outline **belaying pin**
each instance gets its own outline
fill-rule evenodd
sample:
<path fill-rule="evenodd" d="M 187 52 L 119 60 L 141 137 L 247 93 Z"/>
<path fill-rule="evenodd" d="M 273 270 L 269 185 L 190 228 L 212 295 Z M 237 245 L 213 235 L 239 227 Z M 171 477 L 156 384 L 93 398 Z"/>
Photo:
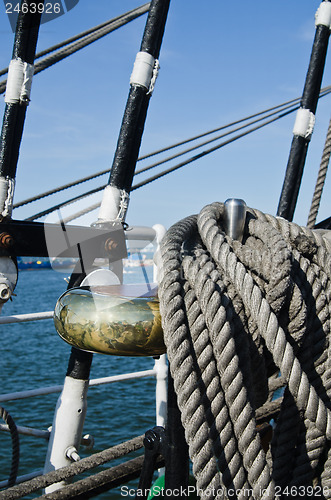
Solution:
<path fill-rule="evenodd" d="M 246 217 L 246 211 L 247 207 L 245 202 L 241 199 L 231 198 L 225 201 L 224 206 L 224 221 L 225 231 L 228 236 L 236 240 L 241 241 L 243 236 Z"/>

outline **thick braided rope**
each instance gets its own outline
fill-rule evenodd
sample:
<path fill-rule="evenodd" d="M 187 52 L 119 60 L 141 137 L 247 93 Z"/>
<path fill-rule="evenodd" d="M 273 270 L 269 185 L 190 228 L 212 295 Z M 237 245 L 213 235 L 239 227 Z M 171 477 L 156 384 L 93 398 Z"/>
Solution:
<path fill-rule="evenodd" d="M 208 467 L 205 463 L 206 448 L 204 444 L 205 440 L 199 427 L 203 428 L 204 410 L 202 405 L 196 409 L 196 401 L 192 401 L 197 390 L 189 391 L 192 395 L 187 406 L 185 401 L 188 391 L 184 389 L 192 387 L 192 379 L 195 373 L 192 369 L 193 363 L 184 340 L 181 345 L 181 336 L 183 332 L 183 318 L 173 310 L 173 304 L 177 307 L 181 300 L 181 292 L 179 287 L 174 285 L 173 278 L 178 279 L 180 262 L 178 245 L 182 242 L 184 236 L 188 239 L 194 225 L 194 220 L 187 219 L 178 224 L 176 228 L 165 237 L 169 239 L 170 244 L 165 244 L 167 251 L 164 257 L 167 261 L 167 271 L 161 287 L 165 291 L 167 308 L 161 313 L 171 323 L 170 331 L 175 332 L 174 336 L 175 342 L 168 350 L 168 356 L 171 361 L 170 366 L 181 366 L 180 372 L 173 372 L 175 388 L 178 393 L 178 404 L 182 412 L 183 425 L 186 429 L 190 427 L 192 433 L 187 433 L 187 438 L 193 463 L 194 471 L 198 471 L 197 480 L 199 490 L 206 490 L 206 498 L 210 495 L 215 483 L 215 475 L 213 481 L 208 478 L 208 492 L 202 478 L 208 477 Z M 230 467 L 219 464 L 222 475 L 223 483 L 227 488 L 234 487 L 238 491 L 241 487 L 243 497 L 250 489 L 249 485 L 244 482 L 243 466 L 238 465 L 241 460 L 233 447 L 231 437 L 232 430 L 231 422 L 227 413 L 227 407 L 223 403 L 222 418 L 226 425 L 225 432 L 220 432 L 221 444 L 229 442 L 230 446 L 226 446 L 225 451 L 230 448 L 230 453 L 234 455 L 232 462 L 238 470 L 239 483 L 229 472 Z M 245 434 L 246 420 L 249 425 L 249 416 L 248 414 L 241 425 L 242 439 L 246 448 L 251 443 L 251 439 L 246 437 L 249 433 L 255 434 L 255 440 L 259 441 L 255 431 L 255 425 L 250 425 Z M 264 464 L 258 476 L 262 476 L 263 481 L 259 487 L 259 491 L 264 491 L 264 498 L 269 498 L 268 484 L 269 474 Z M 256 461 L 251 453 L 250 459 L 246 459 L 246 467 L 252 476 L 252 471 L 261 467 L 261 461 L 258 456 Z M 192 445 L 192 437 L 199 435 L 199 440 L 193 440 L 199 444 Z M 221 388 L 220 384 L 214 388 L 216 396 Z M 259 455 L 263 454 L 259 446 L 255 446 Z M 186 350 L 186 360 L 182 359 L 182 352 Z M 241 392 L 241 382 L 236 393 Z M 213 474 L 219 474 L 216 468 Z M 190 403 L 195 403 L 192 409 Z M 175 268 L 178 275 L 174 275 Z M 173 255 L 174 247 L 176 253 Z"/>
<path fill-rule="evenodd" d="M 171 228 L 162 243 L 163 275 L 159 290 L 161 313 L 169 360 L 198 488 L 206 492 L 205 497 L 210 497 L 210 488 L 221 485 L 223 498 L 230 487 L 235 487 L 237 498 L 275 498 L 274 485 L 293 481 L 284 464 L 289 445 L 297 451 L 291 458 L 296 475 L 308 485 L 312 479 L 311 468 L 315 468 L 331 435 L 331 421 L 328 403 L 330 398 L 329 357 L 325 351 L 329 346 L 326 341 L 330 326 L 330 255 L 322 235 L 250 209 L 249 233 L 244 246 L 227 240 L 219 225 L 224 205 L 216 203 L 204 208 L 200 215 L 187 218 Z M 248 368 L 254 359 L 246 356 L 251 349 L 243 338 L 248 331 L 252 336 L 258 353 L 253 362 L 268 351 L 287 384 L 285 398 L 290 404 L 285 412 L 291 419 L 279 417 L 279 426 L 291 436 L 283 441 L 280 433 L 275 433 L 273 450 L 265 455 L 261 447 L 256 429 L 254 412 L 257 399 L 253 395 Z M 316 310 L 310 322 L 315 337 L 305 336 L 307 318 L 314 306 Z M 300 244 L 309 259 L 292 247 L 293 241 Z M 262 261 L 257 264 L 255 244 L 258 248 Z M 307 445 L 307 452 L 298 457 L 298 451 Z M 322 474 L 321 481 L 328 485 L 328 476 Z M 302 437 L 307 433 L 308 445 Z M 313 295 L 308 301 L 310 287 Z"/>
<path fill-rule="evenodd" d="M 315 224 L 319 208 L 323 190 L 325 183 L 328 167 L 330 159 L 331 149 L 331 120 L 330 120 L 327 133 L 318 174 L 314 192 L 309 213 L 307 223 L 307 228 L 313 228 Z"/>
<path fill-rule="evenodd" d="M 310 285 L 321 286 L 324 291 L 330 316 L 331 299 L 330 301 L 331 287 L 330 281 L 331 270 L 330 247 L 320 232 L 301 227 L 280 218 L 275 218 L 269 215 L 263 214 L 256 210 L 251 210 L 254 215 L 270 223 L 282 233 L 289 245 L 293 244 L 300 238 L 302 234 L 311 242 L 316 245 L 316 251 L 310 255 L 312 263 L 316 264 L 318 271 L 318 285 L 310 277 Z M 301 455 L 296 451 L 299 470 L 295 468 L 292 472 L 293 476 L 292 484 L 296 484 L 311 476 L 316 462 L 325 448 L 326 439 L 321 432 L 318 434 L 309 424 L 302 428 L 301 433 L 305 435 L 305 443 L 302 444 L 302 448 L 307 447 L 306 453 Z M 330 381 L 330 345 L 322 345 L 325 338 L 321 333 L 318 338 L 313 339 L 313 335 L 308 335 L 310 336 L 312 352 L 307 345 L 306 352 L 310 359 L 315 357 L 313 351 L 317 352 L 319 350 L 321 354 L 320 358 L 315 361 L 313 369 L 323 382 L 327 402 L 331 400 Z M 328 455 L 321 478 L 321 485 L 326 493 L 326 498 L 331 498 L 331 480 L 330 476 L 331 464 L 331 451 L 329 450 Z M 288 452 L 290 448 L 290 440 L 293 439 L 293 429 L 295 429 L 295 424 L 293 419 L 293 428 L 291 437 L 286 441 L 287 445 L 287 450 L 284 449 L 284 457 L 283 455 L 284 468 L 288 475 L 289 469 L 289 457 Z M 325 307 L 321 306 L 316 312 L 317 318 L 320 318 L 321 325 L 328 329 L 329 327 L 325 312 Z M 306 328 L 317 336 L 316 328 L 312 325 Z M 307 263 L 301 255 L 301 268 L 307 267 Z M 286 440 L 285 434 L 279 427 L 279 435 L 281 432 L 284 441 Z M 304 457 L 309 458 L 304 467 L 302 461 Z M 321 302 L 320 297 L 316 302 L 316 309 Z M 292 446 L 292 452 L 296 449 Z M 308 319 L 311 314 L 307 314 Z"/>
<path fill-rule="evenodd" d="M 287 341 L 285 333 L 278 323 L 277 319 L 258 287 L 234 254 L 217 227 L 217 221 L 220 215 L 216 207 L 213 218 L 204 218 L 205 212 L 201 213 L 200 233 L 202 238 L 214 259 L 233 282 L 243 298 L 244 305 L 249 309 L 259 326 L 259 330 L 265 341 L 269 352 L 273 353 L 274 360 L 288 384 L 289 390 L 295 398 L 299 409 L 304 412 L 306 418 L 312 422 L 330 439 L 331 435 L 331 414 L 317 393 L 314 387 L 310 385 L 307 375 L 303 371 L 298 360 L 294 354 L 292 346 Z"/>
<path fill-rule="evenodd" d="M 274 460 L 274 469 L 273 474 L 278 484 L 292 484 L 290 473 L 298 485 L 311 484 L 312 472 L 315 468 L 325 446 L 325 438 L 322 434 L 317 435 L 314 428 L 307 422 L 307 427 L 300 425 L 300 416 L 294 401 L 286 391 L 281 418 L 277 425 L 277 432 L 273 440 Z M 313 266 L 307 269 L 305 258 L 300 258 L 301 264 L 296 267 L 297 271 L 301 269 L 306 272 L 302 274 L 299 286 L 306 298 L 305 302 L 307 306 L 306 317 L 306 327 L 310 334 L 306 336 L 297 353 L 298 358 L 304 370 L 308 375 L 311 383 L 318 384 L 325 373 L 325 363 L 327 356 L 325 349 L 325 339 L 329 329 L 329 313 L 327 299 L 317 273 L 313 271 Z M 301 441 L 307 448 L 307 453 L 297 453 L 296 443 Z M 302 461 L 304 457 L 307 464 L 303 468 Z"/>
<path fill-rule="evenodd" d="M 183 262 L 184 275 L 189 277 L 189 282 L 191 286 L 196 282 L 197 297 L 209 331 L 215 354 L 217 367 L 220 377 L 221 386 L 225 393 L 225 400 L 233 426 L 234 434 L 238 442 L 238 448 L 243 458 L 243 465 L 247 473 L 249 483 L 255 492 L 265 490 L 270 486 L 270 474 L 257 432 L 254 417 L 254 412 L 249 400 L 242 373 L 239 364 L 239 359 L 236 351 L 235 340 L 227 316 L 227 306 L 222 295 L 217 291 L 217 276 L 205 276 L 205 267 L 199 270 L 192 258 L 187 257 Z M 238 414 L 242 415 L 240 419 L 235 419 Z"/>
<path fill-rule="evenodd" d="M 178 404 L 182 414 L 182 419 L 197 481 L 198 489 L 205 490 L 210 487 L 218 490 L 220 486 L 219 467 L 225 470 L 225 485 L 229 481 L 239 487 L 245 485 L 245 473 L 241 467 L 236 448 L 231 437 L 231 425 L 226 406 L 224 404 L 224 398 L 215 368 L 215 360 L 211 349 L 206 349 L 204 344 L 210 344 L 209 338 L 205 339 L 200 335 L 200 340 L 197 344 L 197 355 L 191 349 L 191 343 L 185 316 L 183 312 L 187 307 L 191 309 L 189 293 L 186 294 L 186 305 L 183 298 L 184 293 L 180 276 L 181 271 L 180 250 L 183 239 L 188 239 L 196 226 L 196 218 L 192 217 L 180 222 L 172 231 L 166 235 L 163 241 L 167 251 L 163 256 L 164 266 L 166 270 L 161 288 L 164 292 L 165 301 L 161 302 L 162 315 L 169 327 L 174 342 L 168 344 L 168 357 L 170 361 L 170 368 L 180 366 L 180 372 L 175 369 L 172 373 L 174 380 L 174 386 L 178 396 Z M 210 389 L 206 391 L 211 402 L 206 410 L 200 387 L 208 381 L 208 372 L 211 365 L 215 375 L 209 382 L 209 388 L 213 388 L 213 382 L 216 377 L 214 394 L 215 398 L 211 399 Z M 204 334 L 208 333 L 203 323 L 199 322 L 199 318 L 192 312 L 191 317 L 191 327 L 195 324 L 197 329 Z M 218 460 L 222 461 L 222 453 L 214 452 L 215 442 L 221 435 L 221 445 L 224 450 L 225 464 L 218 464 Z M 202 358 L 204 362 L 203 371 L 204 375 L 200 378 L 198 371 L 194 370 L 196 358 Z M 217 419 L 213 416 L 212 411 L 217 414 Z M 199 440 L 194 439 L 194 435 L 199 436 Z M 193 336 L 196 328 L 192 328 Z M 163 310 L 162 304 L 167 304 Z"/>

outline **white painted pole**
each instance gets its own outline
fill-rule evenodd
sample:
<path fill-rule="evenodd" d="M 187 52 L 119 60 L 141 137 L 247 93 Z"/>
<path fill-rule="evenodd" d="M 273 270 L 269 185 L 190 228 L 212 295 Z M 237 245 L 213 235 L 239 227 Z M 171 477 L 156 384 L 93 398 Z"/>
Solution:
<path fill-rule="evenodd" d="M 166 423 L 167 409 L 167 379 L 168 369 L 166 357 L 166 354 L 164 354 L 160 356 L 160 358 L 155 360 L 154 368 L 156 372 L 156 425 L 159 426 L 165 427 Z"/>
<path fill-rule="evenodd" d="M 168 367 L 167 363 L 166 354 L 164 354 L 160 356 L 160 358 L 155 360 L 154 370 L 156 371 L 156 425 L 160 426 L 165 428 L 166 424 L 167 412 L 167 383 Z M 165 467 L 158 469 L 159 478 L 165 474 Z"/>
<path fill-rule="evenodd" d="M 154 256 L 153 277 L 153 279 L 154 283 L 158 282 L 158 278 L 163 275 L 162 274 L 161 269 L 160 271 L 161 260 L 159 256 L 160 250 L 160 243 L 166 232 L 166 228 L 162 225 L 161 224 L 157 224 L 153 226 L 153 230 L 155 231 L 156 236 L 155 238 L 156 248 Z"/>
<path fill-rule="evenodd" d="M 87 380 L 76 379 L 67 376 L 64 385 L 63 390 L 58 400 L 55 412 L 44 469 L 44 473 L 69 465 L 72 461 L 67 457 L 67 451 L 70 447 L 74 447 L 78 452 L 87 408 L 87 393 L 89 381 Z M 58 482 L 44 489 L 46 493 L 53 492 L 67 484 L 66 482 Z M 53 445 L 56 440 L 56 446 Z"/>

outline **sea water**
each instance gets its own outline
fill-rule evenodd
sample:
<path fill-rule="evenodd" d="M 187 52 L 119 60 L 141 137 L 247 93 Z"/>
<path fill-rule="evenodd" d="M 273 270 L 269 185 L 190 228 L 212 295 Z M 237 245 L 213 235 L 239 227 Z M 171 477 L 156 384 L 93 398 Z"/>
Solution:
<path fill-rule="evenodd" d="M 62 384 L 66 373 L 71 347 L 58 336 L 54 327 L 53 319 L 33 322 L 0 325 L 2 351 L 0 361 L 2 379 L 1 394 L 33 389 L 41 387 Z M 89 388 L 87 414 L 84 427 L 84 434 L 91 434 L 96 441 L 92 452 L 87 452 L 81 447 L 79 456 L 84 457 L 142 434 L 155 425 L 155 378 L 144 378 Z M 13 300 L 5 304 L 2 310 L 2 315 L 9 315 L 53 310 L 58 297 L 66 290 L 67 284 L 65 279 L 70 273 L 59 272 L 52 269 L 21 271 Z M 46 430 L 52 423 L 54 410 L 59 394 L 53 394 L 21 400 L 0 403 L 11 415 L 17 425 Z M 91 379 L 136 371 L 152 369 L 155 361 L 151 358 L 120 357 L 95 354 L 92 361 Z M 43 468 L 47 445 L 46 439 L 20 435 L 20 463 L 18 475 L 26 474 Z M 0 481 L 8 479 L 10 471 L 11 455 L 11 441 L 9 433 L 1 432 L 0 461 Z M 146 267 L 143 274 L 141 268 L 131 268 L 124 276 L 124 282 L 143 282 L 147 273 L 150 280 L 153 267 Z M 109 499 L 116 500 L 122 498 L 120 487 L 96 497 L 104 500 Z M 35 498 L 41 495 L 40 491 L 23 498 Z M 132 488 L 136 487 L 138 481 L 127 483 Z M 108 463 L 97 471 L 108 468 L 112 463 Z"/>

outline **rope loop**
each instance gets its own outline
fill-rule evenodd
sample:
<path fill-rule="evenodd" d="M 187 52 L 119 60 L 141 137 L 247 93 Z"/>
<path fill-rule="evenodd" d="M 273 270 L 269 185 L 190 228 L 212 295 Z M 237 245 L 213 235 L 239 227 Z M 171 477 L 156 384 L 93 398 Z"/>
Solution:
<path fill-rule="evenodd" d="M 11 469 L 9 478 L 8 483 L 8 487 L 15 485 L 16 480 L 18 471 L 19 461 L 19 436 L 17 428 L 15 423 L 13 419 L 6 409 L 0 406 L 0 416 L 5 422 L 8 425 L 11 436 L 12 444 L 12 456 Z"/>
<path fill-rule="evenodd" d="M 330 282 L 331 268 L 329 247 L 323 235 L 253 209 L 248 209 L 242 242 L 233 240 L 224 232 L 224 204 L 216 202 L 203 208 L 199 215 L 188 217 L 171 227 L 161 243 L 162 277 L 159 288 L 160 308 L 170 367 L 197 485 L 202 499 L 210 498 L 211 489 L 222 488 L 213 498 L 236 498 L 269 499 L 280 498 L 284 487 L 319 486 L 326 498 L 331 498 L 330 459 L 329 442 L 331 438 L 330 325 Z M 257 425 L 256 414 L 262 414 L 272 398 L 267 387 L 279 376 L 284 386 L 280 412 L 273 425 L 271 441 L 264 439 Z"/>

